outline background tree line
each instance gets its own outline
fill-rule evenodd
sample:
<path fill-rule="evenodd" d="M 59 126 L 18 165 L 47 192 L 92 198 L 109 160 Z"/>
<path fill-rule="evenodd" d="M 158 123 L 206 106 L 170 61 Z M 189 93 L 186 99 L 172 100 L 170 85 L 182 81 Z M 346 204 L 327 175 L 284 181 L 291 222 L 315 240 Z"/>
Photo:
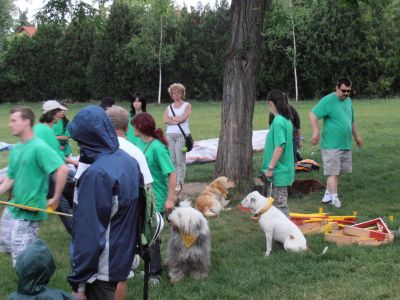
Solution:
<path fill-rule="evenodd" d="M 167 87 L 174 82 L 180 82 L 187 86 L 189 99 L 206 100 L 221 100 L 223 88 L 223 75 L 229 25 L 229 4 L 224 0 L 216 0 L 215 7 L 198 5 L 190 10 L 186 8 L 176 8 L 172 0 L 114 0 L 110 6 L 106 5 L 107 0 L 98 0 L 98 9 L 84 2 L 69 0 L 48 0 L 34 20 L 39 31 L 33 36 L 16 34 L 14 29 L 29 24 L 25 12 L 19 12 L 18 18 L 11 19 L 13 11 L 12 0 L 0 0 L 0 102 L 37 101 L 53 98 L 83 101 L 110 95 L 120 99 L 128 99 L 134 91 L 143 91 L 155 102 L 157 98 L 160 69 L 162 75 L 161 88 L 163 100 L 167 99 Z M 354 89 L 357 96 L 387 96 L 398 95 L 400 91 L 400 0 L 337 1 L 333 0 L 273 0 L 267 9 L 262 33 L 261 60 L 262 64 L 257 86 L 257 98 L 263 99 L 271 88 L 278 88 L 286 91 L 293 97 L 295 93 L 294 65 L 297 71 L 299 98 L 306 99 L 318 97 L 332 90 L 334 82 L 338 77 L 348 76 L 354 81 Z"/>

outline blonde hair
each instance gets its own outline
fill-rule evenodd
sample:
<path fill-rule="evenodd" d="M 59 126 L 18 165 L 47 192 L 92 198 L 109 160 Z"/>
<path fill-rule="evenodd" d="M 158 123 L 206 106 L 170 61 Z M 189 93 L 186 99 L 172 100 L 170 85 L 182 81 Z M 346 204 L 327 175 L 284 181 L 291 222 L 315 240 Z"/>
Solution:
<path fill-rule="evenodd" d="M 172 92 L 175 90 L 183 91 L 182 92 L 182 96 L 183 94 L 182 99 L 186 98 L 185 97 L 185 86 L 179 83 L 173 83 L 173 84 L 169 86 L 168 91 L 170 95 L 171 96 L 172 96 Z"/>

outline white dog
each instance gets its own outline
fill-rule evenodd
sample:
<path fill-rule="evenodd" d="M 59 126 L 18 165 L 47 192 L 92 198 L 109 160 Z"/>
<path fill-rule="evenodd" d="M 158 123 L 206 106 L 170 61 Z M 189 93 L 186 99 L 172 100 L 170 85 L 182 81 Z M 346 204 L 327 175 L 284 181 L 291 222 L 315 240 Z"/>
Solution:
<path fill-rule="evenodd" d="M 271 254 L 273 240 L 275 240 L 282 243 L 286 251 L 298 252 L 307 250 L 306 240 L 303 234 L 297 226 L 292 222 L 278 209 L 274 207 L 270 199 L 262 196 L 259 192 L 255 191 L 249 194 L 242 200 L 241 205 L 250 209 L 252 213 L 258 217 L 259 223 L 266 236 L 266 250 L 265 255 L 267 256 Z"/>
<path fill-rule="evenodd" d="M 211 236 L 207 220 L 200 212 L 189 206 L 186 200 L 179 205 L 185 207 L 176 207 L 168 217 L 168 221 L 171 228 L 168 245 L 167 256 L 167 262 L 169 269 L 170 282 L 174 283 L 182 279 L 188 274 L 195 279 L 199 279 L 207 277 L 210 263 L 211 253 Z"/>

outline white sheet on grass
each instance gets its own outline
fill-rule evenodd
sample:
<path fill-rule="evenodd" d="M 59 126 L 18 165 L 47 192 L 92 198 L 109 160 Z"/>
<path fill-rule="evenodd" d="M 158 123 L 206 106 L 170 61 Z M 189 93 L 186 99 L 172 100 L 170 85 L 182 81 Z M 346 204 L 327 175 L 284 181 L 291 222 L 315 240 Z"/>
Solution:
<path fill-rule="evenodd" d="M 194 146 L 192 150 L 186 154 L 186 164 L 199 163 L 211 162 L 216 160 L 217 151 L 218 147 L 218 137 L 213 139 L 201 140 L 194 142 Z M 261 151 L 264 149 L 265 141 L 268 130 L 259 130 L 257 131 L 253 131 L 252 141 L 253 151 Z"/>

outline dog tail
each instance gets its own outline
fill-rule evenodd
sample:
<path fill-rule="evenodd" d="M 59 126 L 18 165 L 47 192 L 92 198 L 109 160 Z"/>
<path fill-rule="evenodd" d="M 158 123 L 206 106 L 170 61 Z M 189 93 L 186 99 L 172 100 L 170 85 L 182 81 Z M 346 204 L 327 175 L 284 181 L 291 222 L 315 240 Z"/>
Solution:
<path fill-rule="evenodd" d="M 327 250 L 329 249 L 327 245 L 323 250 L 320 255 L 324 255 L 329 251 Z"/>
<path fill-rule="evenodd" d="M 190 200 L 186 199 L 184 200 L 179 202 L 179 207 L 192 207 L 192 204 Z"/>

